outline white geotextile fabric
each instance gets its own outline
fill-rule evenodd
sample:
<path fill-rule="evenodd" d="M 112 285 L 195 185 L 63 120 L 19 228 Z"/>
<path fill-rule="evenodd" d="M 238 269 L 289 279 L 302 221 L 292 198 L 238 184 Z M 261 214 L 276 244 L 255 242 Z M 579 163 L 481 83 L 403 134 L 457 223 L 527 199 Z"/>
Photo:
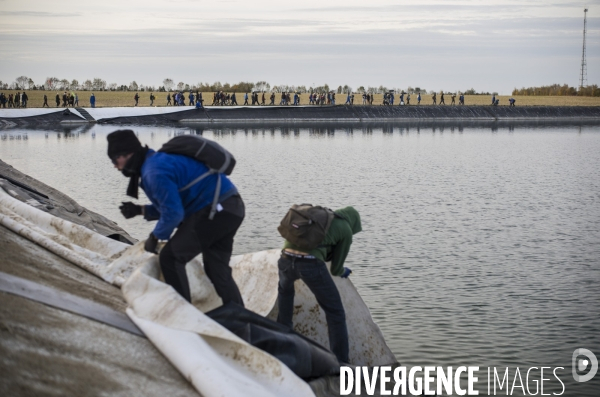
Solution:
<path fill-rule="evenodd" d="M 146 260 L 145 264 L 136 270 L 123 287 L 123 291 L 129 305 L 127 312 L 130 317 L 154 344 L 195 387 L 204 396 L 247 396 L 252 397 L 275 396 L 314 396 L 309 385 L 295 375 L 288 367 L 272 356 L 252 346 L 209 318 L 182 298 L 175 290 L 158 280 L 159 268 L 157 257 L 155 256 Z"/>
<path fill-rule="evenodd" d="M 94 232 L 84 227 L 51 215 L 12 197 L 10 193 L 0 188 L 0 223 L 8 228 L 63 258 L 83 268 L 110 283 L 121 286 L 135 268 L 137 262 L 141 259 L 139 255 L 150 256 L 141 249 L 126 251 L 130 246 Z"/>
<path fill-rule="evenodd" d="M 200 256 L 191 261 L 186 268 L 190 284 L 193 305 L 184 300 L 169 286 L 161 281 L 157 257 L 144 251 L 142 242 L 130 246 L 103 236 L 90 230 L 37 209 L 12 197 L 0 187 L 0 224 L 109 282 L 122 288 L 125 298 L 129 305 L 127 312 L 130 317 L 155 345 L 205 397 L 232 395 L 257 396 L 313 396 L 310 387 L 275 358 L 251 346 L 203 314 L 221 305 L 221 301 L 204 271 Z M 231 257 L 230 266 L 247 308 L 261 315 L 276 319 L 279 250 L 270 250 Z M 350 338 L 350 362 L 354 365 L 382 365 L 396 363 L 395 358 L 385 343 L 382 333 L 372 319 L 369 311 L 349 279 L 333 277 L 344 303 Z M 294 318 L 295 330 L 325 346 L 329 346 L 325 316 L 312 294 L 302 281 L 297 281 Z"/>
<path fill-rule="evenodd" d="M 84 108 L 95 120 L 97 120 L 120 117 L 132 117 L 156 115 L 175 113 L 195 109 L 195 106 L 175 106 L 171 107 L 116 107 L 94 108 Z M 133 95 L 132 97 L 132 104 L 133 102 Z"/>
<path fill-rule="evenodd" d="M 183 105 L 185 106 L 171 106 L 159 107 L 111 107 L 89 108 L 84 109 L 96 120 L 120 117 L 132 117 L 158 115 L 187 111 L 196 108 L 193 106 Z M 224 107 L 210 107 L 212 108 L 227 111 L 227 110 L 243 108 L 264 108 L 264 106 L 228 106 Z M 310 107 L 308 106 L 296 106 L 296 108 L 301 107 Z M 279 106 L 272 106 L 269 108 L 276 108 Z"/>

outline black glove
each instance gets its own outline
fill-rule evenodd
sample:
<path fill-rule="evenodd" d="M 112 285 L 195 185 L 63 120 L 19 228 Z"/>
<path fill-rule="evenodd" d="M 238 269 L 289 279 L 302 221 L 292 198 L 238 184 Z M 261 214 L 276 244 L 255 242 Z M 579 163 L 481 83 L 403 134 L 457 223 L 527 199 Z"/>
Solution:
<path fill-rule="evenodd" d="M 348 278 L 349 276 L 352 272 L 352 270 L 346 267 L 344 267 L 344 271 L 343 272 L 340 276 L 342 278 Z"/>
<path fill-rule="evenodd" d="M 129 219 L 142 214 L 142 206 L 134 204 L 135 203 L 129 202 L 122 202 L 122 204 L 119 208 L 121 212 L 126 219 Z"/>
<path fill-rule="evenodd" d="M 144 247 L 145 251 L 149 252 L 150 253 L 156 254 L 156 248 L 158 243 L 158 239 L 153 235 L 155 234 L 151 233 L 150 234 L 146 241 L 145 242 Z"/>

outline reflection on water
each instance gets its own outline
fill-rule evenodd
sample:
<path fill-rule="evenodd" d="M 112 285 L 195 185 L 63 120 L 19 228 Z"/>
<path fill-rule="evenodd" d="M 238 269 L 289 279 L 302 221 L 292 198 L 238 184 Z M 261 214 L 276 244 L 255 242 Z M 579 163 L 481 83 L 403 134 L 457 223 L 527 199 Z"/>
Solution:
<path fill-rule="evenodd" d="M 290 204 L 306 202 L 337 207 L 353 204 L 363 216 L 363 232 L 356 235 L 347 265 L 354 270 L 352 278 L 397 357 L 405 365 L 480 365 L 480 379 L 486 379 L 486 366 L 520 367 L 521 371 L 533 366 L 565 367 L 559 373 L 569 395 L 594 395 L 600 388 L 600 375 L 588 383 L 575 384 L 571 376 L 571 353 L 580 346 L 600 354 L 600 127 L 592 125 L 468 124 L 419 123 L 398 125 L 334 125 L 200 128 L 134 127 L 142 142 L 156 149 L 173 135 L 194 133 L 215 139 L 234 153 L 238 162 L 232 177 L 247 204 L 247 217 L 235 240 L 236 254 L 282 246 L 275 228 Z M 125 195 L 127 180 L 113 168 L 106 155 L 106 134 L 119 127 L 101 125 L 66 131 L 7 130 L 0 132 L 0 159 L 66 193 L 83 205 L 116 220 L 135 237 L 144 238 L 153 226 L 139 219 L 124 220 L 117 209 L 120 202 L 129 200 Z M 551 381 L 545 393 L 553 391 Z"/>

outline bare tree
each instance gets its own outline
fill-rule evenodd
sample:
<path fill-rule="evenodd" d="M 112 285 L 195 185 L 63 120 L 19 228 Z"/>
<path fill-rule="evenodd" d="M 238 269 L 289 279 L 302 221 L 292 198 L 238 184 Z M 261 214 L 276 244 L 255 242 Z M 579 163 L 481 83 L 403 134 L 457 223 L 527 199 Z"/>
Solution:
<path fill-rule="evenodd" d="M 129 86 L 128 89 L 132 91 L 137 91 L 139 88 L 138 83 L 137 85 L 136 81 L 132 81 Z"/>
<path fill-rule="evenodd" d="M 167 78 L 163 80 L 163 84 L 165 88 L 167 91 L 171 91 L 173 89 L 174 83 L 172 79 L 168 78 Z"/>
<path fill-rule="evenodd" d="M 75 90 L 79 89 L 79 84 L 78 80 L 74 79 L 73 79 L 70 84 L 70 88 L 71 90 Z"/>
<path fill-rule="evenodd" d="M 183 82 L 179 82 L 177 85 L 177 87 L 178 91 L 182 91 L 184 88 L 185 84 Z"/>
<path fill-rule="evenodd" d="M 63 90 L 67 90 L 69 87 L 70 82 L 66 79 L 62 79 L 61 81 L 60 79 L 60 89 Z"/>
<path fill-rule="evenodd" d="M 83 84 L 84 89 L 89 91 L 90 90 L 93 88 L 93 84 L 91 80 L 87 79 Z"/>
<path fill-rule="evenodd" d="M 100 78 L 94 78 L 92 84 L 94 90 L 98 90 L 103 91 L 105 90 L 107 84 L 105 80 L 103 80 Z"/>
<path fill-rule="evenodd" d="M 117 87 L 117 84 L 115 83 L 111 83 L 108 85 L 108 89 L 111 91 L 116 91 Z"/>
<path fill-rule="evenodd" d="M 17 78 L 15 80 L 20 90 L 21 89 L 25 89 L 25 87 L 29 80 L 29 78 L 25 76 L 21 76 Z"/>
<path fill-rule="evenodd" d="M 27 83 L 28 87 L 28 89 L 32 89 L 35 85 L 33 80 L 30 78 L 29 78 Z"/>
<path fill-rule="evenodd" d="M 324 84 L 324 85 L 316 87 L 314 89 L 315 92 L 323 93 L 324 92 L 329 92 L 330 90 L 330 86 L 329 88 L 328 84 Z"/>
<path fill-rule="evenodd" d="M 48 90 L 54 90 L 57 88 L 59 81 L 59 79 L 55 77 L 48 77 L 46 80 L 45 84 L 45 88 Z"/>
<path fill-rule="evenodd" d="M 270 84 L 265 81 L 258 81 L 254 86 L 252 90 L 255 91 L 268 91 L 270 88 Z"/>

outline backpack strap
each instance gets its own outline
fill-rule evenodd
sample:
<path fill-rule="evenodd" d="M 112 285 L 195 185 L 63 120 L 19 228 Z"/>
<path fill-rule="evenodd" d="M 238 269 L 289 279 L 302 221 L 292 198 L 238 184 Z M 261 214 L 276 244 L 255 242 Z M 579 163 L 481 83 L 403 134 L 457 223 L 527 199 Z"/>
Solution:
<path fill-rule="evenodd" d="M 335 218 L 346 220 L 346 222 L 349 222 L 345 217 L 332 211 L 334 215 L 334 219 Z M 334 244 L 321 244 L 316 248 L 322 248 L 333 247 L 336 245 Z"/>
<path fill-rule="evenodd" d="M 211 208 L 208 219 L 211 220 L 213 219 L 217 211 L 217 207 L 222 183 L 221 180 L 221 174 L 219 173 L 216 185 L 215 192 L 212 203 Z M 182 188 L 177 191 L 179 192 L 183 192 L 202 180 L 211 175 L 219 172 L 217 171 L 212 169 L 201 175 Z"/>
<path fill-rule="evenodd" d="M 217 171 L 214 170 L 210 170 L 196 178 L 182 188 L 178 190 L 178 192 L 182 192 L 190 188 L 197 183 L 209 176 L 217 172 Z"/>
<path fill-rule="evenodd" d="M 345 217 L 341 215 L 334 212 L 333 211 L 334 217 L 341 219 L 345 219 L 344 220 L 348 221 Z"/>
<path fill-rule="evenodd" d="M 231 153 L 225 150 L 224 152 L 225 158 L 224 164 L 222 166 L 218 171 L 220 173 L 225 173 L 225 172 L 228 168 L 231 162 L 232 158 Z"/>
<path fill-rule="evenodd" d="M 221 188 L 221 174 L 219 174 L 217 180 L 215 192 L 211 208 L 208 219 L 211 220 L 213 219 L 217 211 L 217 207 Z"/>

